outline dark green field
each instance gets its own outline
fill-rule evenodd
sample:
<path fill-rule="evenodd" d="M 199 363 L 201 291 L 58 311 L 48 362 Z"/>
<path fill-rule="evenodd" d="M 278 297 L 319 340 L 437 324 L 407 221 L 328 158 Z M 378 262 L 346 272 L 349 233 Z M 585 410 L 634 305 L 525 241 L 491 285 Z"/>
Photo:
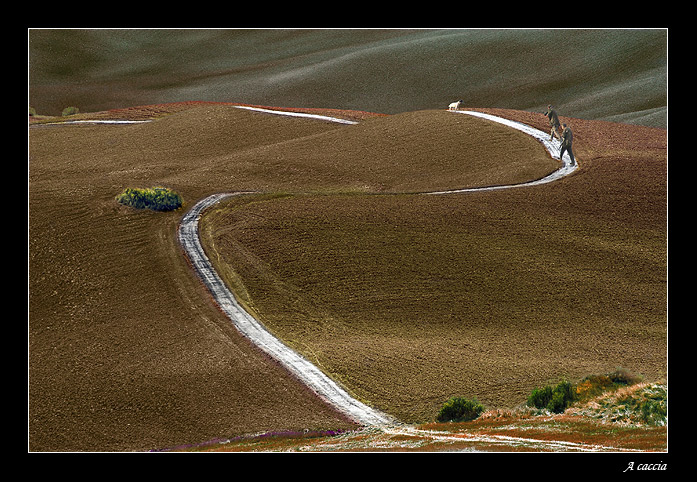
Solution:
<path fill-rule="evenodd" d="M 407 30 L 403 29 L 227 30 L 30 30 L 29 41 L 30 104 L 41 114 L 59 115 L 66 106 L 78 106 L 84 113 L 128 106 L 197 100 L 294 107 L 348 109 L 390 114 L 445 107 L 459 98 L 469 107 L 495 107 L 542 112 L 550 102 L 567 116 L 667 128 L 667 29 L 495 29 L 465 29 Z"/>

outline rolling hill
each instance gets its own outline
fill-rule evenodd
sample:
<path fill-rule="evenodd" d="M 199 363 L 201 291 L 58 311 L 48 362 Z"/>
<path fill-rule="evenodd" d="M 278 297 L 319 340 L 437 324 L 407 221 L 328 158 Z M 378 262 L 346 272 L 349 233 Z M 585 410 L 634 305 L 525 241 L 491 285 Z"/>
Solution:
<path fill-rule="evenodd" d="M 574 128 L 580 171 L 552 185 L 493 193 L 423 196 L 419 192 L 537 179 L 557 166 L 533 139 L 481 120 L 430 109 L 383 116 L 345 112 L 363 120 L 356 126 L 262 114 L 215 103 L 186 103 L 111 111 L 94 117 L 154 117 L 152 122 L 130 125 L 33 125 L 29 137 L 29 441 L 31 451 L 150 450 L 269 430 L 339 430 L 356 426 L 326 405 L 235 332 L 193 274 L 176 242 L 176 227 L 184 211 L 197 200 L 216 191 L 259 191 L 220 205 L 202 218 L 203 240 L 224 277 L 267 326 L 361 398 L 407 421 L 426 421 L 449 394 L 475 395 L 490 407 L 513 407 L 537 384 L 560 376 L 579 377 L 620 365 L 655 381 L 666 377 L 667 142 L 665 129 L 565 118 Z M 124 187 L 166 185 L 184 196 L 184 210 L 168 213 L 137 211 L 118 205 L 113 199 Z M 492 113 L 546 129 L 545 117 L 524 111 L 487 109 Z"/>
<path fill-rule="evenodd" d="M 466 29 L 319 29 L 34 29 L 29 31 L 29 103 L 41 114 L 59 115 L 65 107 L 76 106 L 86 113 L 128 106 L 181 102 L 193 99 L 218 102 L 241 101 L 260 105 L 363 110 L 388 114 L 443 108 L 459 98 L 469 107 L 493 107 L 542 112 L 550 102 L 569 116 L 667 128 L 668 29 Z"/>

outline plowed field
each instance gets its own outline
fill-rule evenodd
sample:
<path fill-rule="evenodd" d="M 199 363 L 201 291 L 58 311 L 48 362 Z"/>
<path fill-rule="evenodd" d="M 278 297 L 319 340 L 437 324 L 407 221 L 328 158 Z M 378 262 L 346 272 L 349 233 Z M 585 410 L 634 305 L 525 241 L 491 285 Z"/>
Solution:
<path fill-rule="evenodd" d="M 223 191 L 261 191 L 266 193 L 230 200 L 204 218 L 204 240 L 230 285 L 268 327 L 362 399 L 406 421 L 429 421 L 448 395 L 476 395 L 488 408 L 516 406 L 538 384 L 562 376 L 574 378 L 623 366 L 652 380 L 666 377 L 666 235 L 666 130 L 572 119 L 581 170 L 552 185 L 491 193 L 425 196 L 418 192 L 526 181 L 544 176 L 558 166 L 533 139 L 488 122 L 439 111 L 419 111 L 390 116 L 347 113 L 366 120 L 355 126 L 265 115 L 214 103 L 131 110 L 157 110 L 158 121 L 134 125 L 39 126 L 30 128 L 29 199 L 29 441 L 31 450 L 148 450 L 270 430 L 336 430 L 354 427 L 234 332 L 193 274 L 176 242 L 176 226 L 183 213 L 138 212 L 115 204 L 114 198 L 123 188 L 164 185 L 182 193 L 186 207 L 208 194 Z M 545 129 L 544 117 L 526 112 L 491 111 Z"/>

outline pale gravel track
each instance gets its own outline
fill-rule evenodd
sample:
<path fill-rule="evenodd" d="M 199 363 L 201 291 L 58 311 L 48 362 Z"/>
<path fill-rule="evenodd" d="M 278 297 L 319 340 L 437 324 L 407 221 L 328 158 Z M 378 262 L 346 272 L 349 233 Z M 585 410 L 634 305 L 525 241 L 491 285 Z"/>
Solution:
<path fill-rule="evenodd" d="M 573 172 L 578 168 L 578 163 L 573 163 L 567 151 L 561 160 L 562 166 L 550 174 L 540 179 L 516 184 L 471 188 L 430 192 L 424 194 L 449 194 L 507 189 L 521 187 L 527 187 L 539 185 L 555 181 L 567 176 Z M 521 131 L 531 136 L 543 144 L 545 148 L 553 158 L 558 159 L 561 146 L 560 141 L 554 138 L 550 140 L 550 134 L 522 123 L 484 113 L 473 111 L 453 111 L 454 113 L 470 115 L 496 122 Z"/>
<path fill-rule="evenodd" d="M 273 335 L 241 306 L 216 272 L 206 255 L 200 242 L 198 232 L 198 221 L 203 211 L 221 200 L 241 193 L 223 193 L 210 196 L 197 203 L 182 219 L 179 229 L 179 240 L 196 271 L 210 291 L 218 304 L 241 333 L 274 359 L 278 361 L 319 396 L 357 423 L 368 426 L 381 426 L 394 424 L 396 420 L 358 401 L 306 359 L 283 343 Z"/>
<path fill-rule="evenodd" d="M 397 420 L 357 400 L 314 365 L 274 336 L 238 303 L 235 297 L 216 272 L 206 255 L 200 242 L 198 231 L 199 220 L 203 211 L 227 197 L 244 194 L 242 192 L 213 194 L 194 205 L 181 221 L 178 232 L 179 240 L 194 268 L 212 294 L 217 303 L 241 333 L 274 359 L 278 361 L 319 396 L 355 422 L 365 426 L 385 427 L 399 425 Z M 566 154 L 562 162 L 562 167 L 546 177 L 533 181 L 518 184 L 422 193 L 429 195 L 440 195 L 513 188 L 543 184 L 557 180 L 572 173 L 577 167 Z M 560 144 L 556 139 L 549 141 L 549 134 L 520 123 L 492 115 L 471 111 L 455 111 L 459 114 L 468 114 L 503 124 L 522 131 L 539 140 L 553 157 L 558 159 Z M 355 125 L 355 122 L 331 117 L 240 106 L 236 107 L 270 114 L 309 118 Z"/>

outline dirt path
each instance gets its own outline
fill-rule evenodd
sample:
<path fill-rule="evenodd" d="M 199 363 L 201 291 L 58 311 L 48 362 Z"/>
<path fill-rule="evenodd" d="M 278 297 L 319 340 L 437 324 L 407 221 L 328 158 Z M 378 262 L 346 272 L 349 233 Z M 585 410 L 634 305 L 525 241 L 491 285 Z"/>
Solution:
<path fill-rule="evenodd" d="M 397 421 L 391 417 L 372 408 L 355 399 L 311 363 L 276 338 L 246 311 L 242 308 L 216 272 L 205 254 L 199 239 L 198 230 L 198 223 L 201 213 L 206 209 L 227 197 L 244 194 L 239 192 L 214 194 L 198 202 L 183 218 L 178 233 L 180 242 L 196 271 L 211 292 L 220 307 L 232 321 L 238 330 L 270 356 L 277 360 L 322 398 L 358 423 L 368 426 L 382 426 L 397 425 Z M 472 115 L 500 123 L 522 131 L 539 140 L 554 158 L 558 158 L 560 145 L 556 139 L 549 141 L 548 134 L 523 124 L 483 113 L 468 111 L 457 111 L 457 113 Z M 560 169 L 541 179 L 520 184 L 495 186 L 448 191 L 432 192 L 425 194 L 443 194 L 511 188 L 536 185 L 554 181 L 573 172 L 577 167 L 566 154 Z M 298 116 L 351 124 L 356 122 L 324 116 L 255 108 L 248 109 L 278 115 Z"/>
<path fill-rule="evenodd" d="M 210 196 L 197 203 L 183 218 L 179 230 L 179 239 L 196 271 L 213 295 L 220 308 L 224 311 L 240 332 L 270 356 L 278 361 L 322 398 L 360 424 L 371 426 L 381 426 L 395 423 L 391 417 L 369 407 L 355 399 L 311 363 L 277 339 L 246 311 L 239 304 L 214 269 L 204 252 L 198 236 L 198 221 L 202 212 L 207 208 L 227 197 L 244 193 L 224 193 Z"/>
<path fill-rule="evenodd" d="M 279 115 L 298 117 L 310 118 L 351 125 L 359 123 L 358 122 L 339 118 L 315 114 L 312 114 L 300 112 L 283 111 L 247 106 L 233 106 L 237 108 Z"/>
<path fill-rule="evenodd" d="M 524 124 L 514 121 L 484 113 L 473 111 L 452 111 L 456 113 L 470 115 L 482 118 L 508 126 L 521 131 L 531 136 L 541 142 L 553 158 L 558 159 L 561 146 L 560 140 L 555 139 L 549 140 L 549 134 Z M 565 153 L 562 160 L 562 167 L 547 176 L 537 180 L 518 184 L 483 187 L 444 191 L 426 193 L 429 194 L 447 194 L 469 192 L 494 190 L 533 186 L 555 181 L 574 172 L 578 167 L 578 163 L 572 163 L 568 153 Z"/>

